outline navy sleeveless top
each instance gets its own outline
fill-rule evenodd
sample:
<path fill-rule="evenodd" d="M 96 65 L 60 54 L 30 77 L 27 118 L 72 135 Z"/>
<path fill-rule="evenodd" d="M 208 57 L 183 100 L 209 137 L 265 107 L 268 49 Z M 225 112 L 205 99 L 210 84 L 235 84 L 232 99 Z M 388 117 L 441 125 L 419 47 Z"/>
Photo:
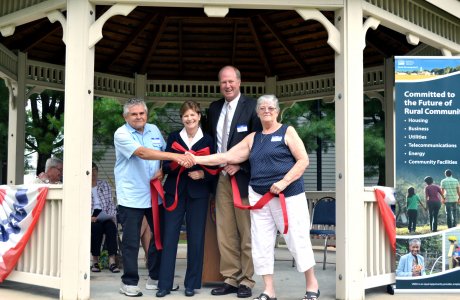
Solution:
<path fill-rule="evenodd" d="M 285 136 L 288 125 L 282 125 L 278 130 L 270 134 L 262 134 L 262 132 L 257 132 L 254 137 L 253 144 L 250 153 L 249 158 L 251 169 L 251 176 L 249 184 L 254 191 L 262 195 L 269 191 L 272 184 L 284 178 L 285 174 L 293 167 L 296 161 L 285 141 Z M 286 197 L 297 195 L 304 192 L 303 178 L 301 177 L 289 185 L 283 192 Z"/>

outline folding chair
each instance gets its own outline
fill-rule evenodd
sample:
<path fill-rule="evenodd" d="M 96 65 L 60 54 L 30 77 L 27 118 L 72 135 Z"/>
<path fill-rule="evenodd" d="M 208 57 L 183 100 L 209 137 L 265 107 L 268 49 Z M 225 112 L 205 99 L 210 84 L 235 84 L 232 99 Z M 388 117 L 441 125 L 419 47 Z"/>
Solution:
<path fill-rule="evenodd" d="M 313 207 L 311 219 L 310 235 L 319 237 L 324 238 L 324 247 L 323 251 L 324 255 L 323 262 L 323 270 L 325 270 L 327 257 L 327 252 L 328 242 L 331 237 L 335 237 L 336 213 L 336 203 L 335 198 L 331 197 L 323 197 L 316 202 Z"/>

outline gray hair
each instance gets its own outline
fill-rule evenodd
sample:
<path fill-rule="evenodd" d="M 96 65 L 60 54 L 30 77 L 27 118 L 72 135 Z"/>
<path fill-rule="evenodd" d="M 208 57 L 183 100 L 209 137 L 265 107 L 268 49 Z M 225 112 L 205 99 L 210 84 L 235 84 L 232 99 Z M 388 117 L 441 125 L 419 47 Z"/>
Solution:
<path fill-rule="evenodd" d="M 55 157 L 50 157 L 52 158 L 48 158 L 45 165 L 45 173 L 48 172 L 49 169 L 53 167 L 56 167 L 60 165 L 63 165 L 63 161 L 59 158 Z"/>
<path fill-rule="evenodd" d="M 144 107 L 146 114 L 148 113 L 148 110 L 144 100 L 137 98 L 131 98 L 127 100 L 123 107 L 123 116 L 127 116 L 129 112 L 129 109 L 134 106 L 141 105 Z"/>
<path fill-rule="evenodd" d="M 421 245 L 421 240 L 418 238 L 412 238 L 414 239 L 410 239 L 409 242 L 409 246 L 415 245 L 415 244 L 419 246 Z"/>
<path fill-rule="evenodd" d="M 267 102 L 269 102 L 275 106 L 277 111 L 279 112 L 280 111 L 279 102 L 278 98 L 274 95 L 261 95 L 257 100 L 256 110 L 258 111 L 262 103 Z"/>

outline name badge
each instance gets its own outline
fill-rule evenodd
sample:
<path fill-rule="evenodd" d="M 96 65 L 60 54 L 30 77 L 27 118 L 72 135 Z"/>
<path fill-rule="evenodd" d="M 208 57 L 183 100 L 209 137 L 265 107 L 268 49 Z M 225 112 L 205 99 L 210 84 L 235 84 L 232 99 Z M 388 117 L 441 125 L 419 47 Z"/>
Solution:
<path fill-rule="evenodd" d="M 152 144 L 155 147 L 161 147 L 161 143 L 162 145 L 160 138 L 153 137 L 155 138 L 151 138 Z"/>
<path fill-rule="evenodd" d="M 247 125 L 237 125 L 237 132 L 247 132 L 248 130 Z"/>
<path fill-rule="evenodd" d="M 272 136 L 271 141 L 272 142 L 278 142 L 282 140 L 282 136 Z"/>

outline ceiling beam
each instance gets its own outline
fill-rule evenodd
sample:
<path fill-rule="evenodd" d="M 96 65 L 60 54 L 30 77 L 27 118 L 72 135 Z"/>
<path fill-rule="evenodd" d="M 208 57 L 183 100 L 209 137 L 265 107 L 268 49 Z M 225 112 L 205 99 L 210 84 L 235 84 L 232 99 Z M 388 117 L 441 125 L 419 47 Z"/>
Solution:
<path fill-rule="evenodd" d="M 110 70 L 111 65 L 116 62 L 123 53 L 138 37 L 145 29 L 146 26 L 151 23 L 154 22 L 159 15 L 159 13 L 154 13 L 152 12 L 146 17 L 144 19 L 129 36 L 125 42 L 119 47 L 118 48 L 116 52 L 111 56 L 110 57 L 105 65 L 104 71 Z"/>
<path fill-rule="evenodd" d="M 233 31 L 233 38 L 231 60 L 231 65 L 234 65 L 235 63 L 236 51 L 237 39 L 238 23 L 236 22 L 234 22 Z"/>
<path fill-rule="evenodd" d="M 16 48 L 20 49 L 21 52 L 27 52 L 38 44 L 44 40 L 45 40 L 50 36 L 54 34 L 61 26 L 59 23 L 53 23 L 55 24 L 49 23 L 49 19 L 42 19 L 39 24 L 36 25 L 41 29 L 37 32 L 34 32 L 33 35 L 23 39 L 24 43 L 18 44 Z"/>
<path fill-rule="evenodd" d="M 145 58 L 139 70 L 139 74 L 145 74 L 147 70 L 148 65 L 158 45 L 160 40 L 163 33 L 166 28 L 168 22 L 168 18 L 167 17 L 163 17 L 161 23 L 161 24 L 158 30 L 154 36 L 154 39 L 146 54 Z"/>
<path fill-rule="evenodd" d="M 270 20 L 268 20 L 266 16 L 262 15 L 257 16 L 267 28 L 273 35 L 287 53 L 303 72 L 307 73 L 308 67 L 299 56 L 295 50 L 291 47 L 283 37 L 280 31 L 270 25 Z"/>
<path fill-rule="evenodd" d="M 252 18 L 248 18 L 247 24 L 248 24 L 250 30 L 254 40 L 254 42 L 256 46 L 257 52 L 264 67 L 266 75 L 269 77 L 273 76 L 273 73 L 268 62 L 266 54 L 260 40 L 259 35 L 254 25 Z"/>
<path fill-rule="evenodd" d="M 206 6 L 223 6 L 228 8 L 261 9 L 261 4 L 260 0 L 231 1 L 227 0 L 162 0 L 117 0 L 116 3 L 133 4 L 140 6 L 150 6 L 173 7 L 187 7 L 202 8 Z M 263 0 L 263 9 L 279 9 L 283 10 L 287 9 L 310 8 L 316 8 L 326 10 L 334 10 L 343 7 L 345 0 L 292 0 L 288 1 L 270 0 Z M 99 5 L 113 5 L 114 0 L 91 0 L 92 3 Z"/>
<path fill-rule="evenodd" d="M 183 21 L 181 20 L 179 20 L 179 24 L 178 28 L 179 32 L 178 40 L 179 52 L 179 58 L 178 56 L 179 64 L 179 70 L 180 74 L 183 74 Z"/>

